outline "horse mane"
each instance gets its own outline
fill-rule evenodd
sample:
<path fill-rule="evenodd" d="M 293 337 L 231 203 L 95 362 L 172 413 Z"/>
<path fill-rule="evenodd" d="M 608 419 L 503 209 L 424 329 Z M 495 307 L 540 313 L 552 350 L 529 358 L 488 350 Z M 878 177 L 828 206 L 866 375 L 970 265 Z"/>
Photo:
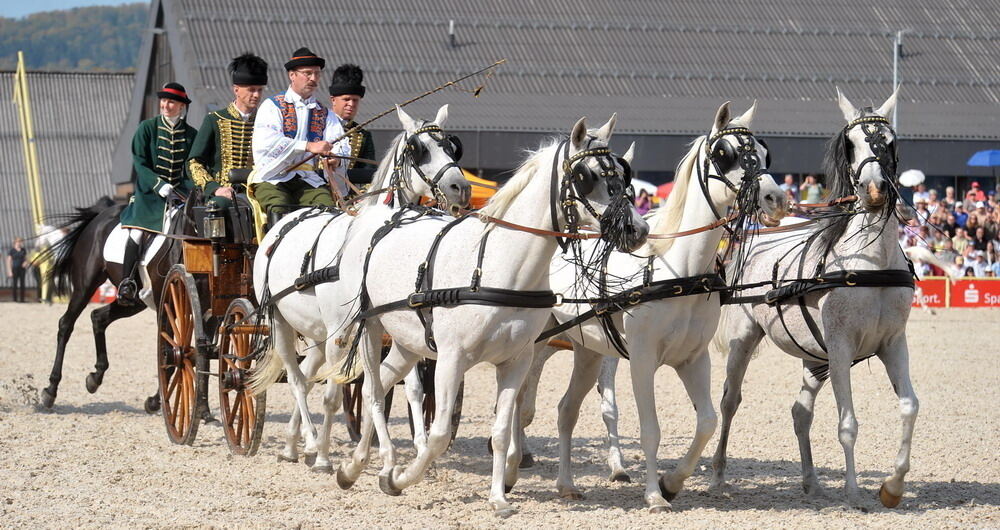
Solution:
<path fill-rule="evenodd" d="M 673 233 L 678 230 L 684 214 L 686 201 L 687 191 L 692 175 L 695 171 L 699 153 L 708 137 L 702 136 L 695 139 L 690 145 L 689 151 L 681 160 L 675 170 L 674 185 L 664 205 L 660 207 L 654 217 L 650 232 L 657 234 Z M 670 249 L 675 239 L 656 239 L 646 242 L 655 255 L 662 255 Z"/>
<path fill-rule="evenodd" d="M 405 135 L 405 131 L 402 131 L 394 137 L 379 164 L 373 176 L 369 189 L 374 190 L 382 189 L 388 186 L 394 169 L 394 164 L 392 159 Z M 360 203 L 359 208 L 361 208 L 372 205 L 378 202 L 378 194 L 366 198 Z"/>
<path fill-rule="evenodd" d="M 850 176 L 851 169 L 846 152 L 846 138 L 843 130 L 839 130 L 826 144 L 823 166 L 826 174 L 826 187 L 829 192 L 829 197 L 836 198 L 847 196 L 855 193 Z M 851 216 L 834 216 L 829 219 L 821 221 L 818 229 L 820 248 L 828 248 L 843 236 L 850 222 Z"/>
<path fill-rule="evenodd" d="M 499 218 L 507 211 L 520 192 L 529 184 L 532 178 L 542 166 L 547 157 L 551 157 L 553 152 L 562 142 L 557 138 L 535 151 L 527 151 L 527 157 L 515 171 L 514 175 L 493 195 L 485 206 L 481 210 L 482 214 Z"/>

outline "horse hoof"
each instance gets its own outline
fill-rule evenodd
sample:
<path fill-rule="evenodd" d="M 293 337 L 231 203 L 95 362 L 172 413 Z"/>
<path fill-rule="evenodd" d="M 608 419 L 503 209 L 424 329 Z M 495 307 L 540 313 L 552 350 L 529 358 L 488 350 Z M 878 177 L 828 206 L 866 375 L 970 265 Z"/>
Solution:
<path fill-rule="evenodd" d="M 884 507 L 893 508 L 897 507 L 900 503 L 903 495 L 895 495 L 889 492 L 886 488 L 884 482 L 879 491 L 879 498 Z"/>
<path fill-rule="evenodd" d="M 317 457 L 317 453 L 305 453 L 303 456 L 303 460 L 306 465 L 310 467 L 314 465 Z"/>
<path fill-rule="evenodd" d="M 650 506 L 648 510 L 650 514 L 668 513 L 672 511 L 672 508 L 668 505 L 653 505 L 655 506 Z"/>
<path fill-rule="evenodd" d="M 355 481 L 348 478 L 346 473 L 344 472 L 343 468 L 339 468 L 336 474 L 336 480 L 338 487 L 344 490 L 350 489 L 354 485 Z"/>
<path fill-rule="evenodd" d="M 524 453 L 519 464 L 519 469 L 524 469 L 531 468 L 535 465 L 535 461 L 532 453 Z"/>
<path fill-rule="evenodd" d="M 283 454 L 278 454 L 277 457 L 277 461 L 280 462 L 292 463 L 296 463 L 298 462 L 298 458 L 294 458 L 286 456 Z"/>
<path fill-rule="evenodd" d="M 680 491 L 674 492 L 669 490 L 665 483 L 665 477 L 662 475 L 658 481 L 658 483 L 661 494 L 665 500 L 669 501 L 668 502 L 673 500 Z"/>
<path fill-rule="evenodd" d="M 310 471 L 314 473 L 327 474 L 333 474 L 333 470 L 332 465 L 328 464 L 326 465 L 318 466 L 314 466 L 310 467 Z"/>
<path fill-rule="evenodd" d="M 631 483 L 631 478 L 625 471 L 619 471 L 614 473 L 609 477 L 610 481 L 615 482 Z"/>
<path fill-rule="evenodd" d="M 496 508 L 494 512 L 495 516 L 501 518 L 507 518 L 511 516 L 516 513 L 516 509 L 508 505 L 504 507 Z"/>
<path fill-rule="evenodd" d="M 53 407 L 56 397 L 54 393 L 52 393 L 46 388 L 41 391 L 41 400 L 42 404 L 46 409 L 50 409 Z"/>
<path fill-rule="evenodd" d="M 513 490 L 514 486 L 515 485 L 509 485 L 505 484 L 504 486 L 504 490 L 505 494 L 508 494 Z"/>
<path fill-rule="evenodd" d="M 559 497 L 566 500 L 575 500 L 573 501 L 582 500 L 585 498 L 582 492 L 578 489 L 574 487 L 570 488 L 558 487 L 558 493 Z"/>
<path fill-rule="evenodd" d="M 379 485 L 381 490 L 388 495 L 393 496 L 400 496 L 403 491 L 394 485 L 391 472 L 387 475 L 379 475 Z"/>
<path fill-rule="evenodd" d="M 97 380 L 93 373 L 87 375 L 85 379 L 85 383 L 87 391 L 92 394 L 96 393 L 100 386 L 101 382 Z"/>
<path fill-rule="evenodd" d="M 161 406 L 159 399 L 152 397 L 147 397 L 144 403 L 144 411 L 148 414 L 153 414 L 159 411 Z"/>

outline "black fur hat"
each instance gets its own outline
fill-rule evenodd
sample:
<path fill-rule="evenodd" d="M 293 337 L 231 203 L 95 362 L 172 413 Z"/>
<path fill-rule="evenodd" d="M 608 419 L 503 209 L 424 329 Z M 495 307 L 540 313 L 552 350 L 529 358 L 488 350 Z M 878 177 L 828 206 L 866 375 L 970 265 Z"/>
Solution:
<path fill-rule="evenodd" d="M 322 70 L 325 66 L 325 60 L 319 57 L 306 47 L 303 47 L 298 49 L 294 52 L 292 58 L 284 64 L 287 71 L 294 70 L 297 68 L 304 67 L 318 66 Z"/>
<path fill-rule="evenodd" d="M 228 68 L 232 81 L 233 85 L 266 85 L 268 80 L 267 63 L 261 58 L 251 53 L 247 52 L 233 59 Z"/>
<path fill-rule="evenodd" d="M 363 98 L 365 94 L 365 88 L 362 84 L 363 80 L 363 71 L 359 66 L 352 64 L 343 64 L 337 68 L 333 74 L 329 90 L 331 96 L 338 96 L 347 94 L 356 95 Z"/>

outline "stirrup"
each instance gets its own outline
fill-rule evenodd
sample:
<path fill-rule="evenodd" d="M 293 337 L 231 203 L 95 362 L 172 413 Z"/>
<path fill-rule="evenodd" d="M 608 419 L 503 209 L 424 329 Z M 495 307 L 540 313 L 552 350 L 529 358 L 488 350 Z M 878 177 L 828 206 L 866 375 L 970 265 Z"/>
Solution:
<path fill-rule="evenodd" d="M 136 282 L 133 278 L 129 277 L 122 280 L 119 286 L 118 285 L 117 298 L 119 304 L 127 306 L 135 305 L 139 303 L 139 299 L 137 297 L 137 292 L 138 288 Z"/>

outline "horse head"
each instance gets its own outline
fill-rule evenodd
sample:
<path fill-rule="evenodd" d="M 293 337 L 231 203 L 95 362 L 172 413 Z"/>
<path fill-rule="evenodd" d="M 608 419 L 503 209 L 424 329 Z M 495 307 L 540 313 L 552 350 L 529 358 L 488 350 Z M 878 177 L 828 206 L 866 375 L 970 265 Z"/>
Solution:
<path fill-rule="evenodd" d="M 446 133 L 442 128 L 448 117 L 448 105 L 443 105 L 439 110 L 434 120 L 429 122 L 415 120 L 397 106 L 397 114 L 404 129 L 404 140 L 399 142 L 395 156 L 397 171 L 406 171 L 395 184 L 405 188 L 419 196 L 427 196 L 435 198 L 442 209 L 449 209 L 454 213 L 467 206 L 471 196 L 471 187 L 457 163 L 462 156 L 462 145 L 457 137 Z"/>
<path fill-rule="evenodd" d="M 718 110 L 710 133 L 705 142 L 698 164 L 701 169 L 701 186 L 718 217 L 722 215 L 726 206 L 734 204 L 743 213 L 748 215 L 755 211 L 759 212 L 759 221 L 766 226 L 777 226 L 787 212 L 788 200 L 769 173 L 770 155 L 767 144 L 752 133 L 751 128 L 757 106 L 756 101 L 740 116 L 732 117 L 729 102 L 722 104 Z M 713 181 L 722 183 L 725 189 L 712 189 Z"/>
<path fill-rule="evenodd" d="M 870 211 L 877 211 L 883 208 L 895 194 L 895 182 L 897 160 L 895 138 L 895 132 L 886 116 L 893 110 L 897 99 L 898 89 L 876 110 L 871 107 L 857 108 L 837 88 L 838 104 L 847 124 L 832 142 L 832 152 L 828 152 L 828 157 L 833 157 L 834 174 L 842 178 L 840 191 L 845 195 L 852 193 L 857 195 L 863 206 Z"/>
<path fill-rule="evenodd" d="M 587 130 L 586 119 L 582 118 L 575 124 L 565 145 L 561 167 L 554 170 L 561 171 L 558 202 L 562 209 L 564 221 L 573 230 L 582 225 L 600 226 L 601 238 L 621 251 L 633 251 L 644 243 L 649 232 L 648 224 L 635 209 L 630 166 L 634 150 L 631 146 L 624 156 L 619 156 L 610 150 L 609 143 L 616 121 L 616 115 L 612 115 L 608 122 L 598 129 Z"/>

